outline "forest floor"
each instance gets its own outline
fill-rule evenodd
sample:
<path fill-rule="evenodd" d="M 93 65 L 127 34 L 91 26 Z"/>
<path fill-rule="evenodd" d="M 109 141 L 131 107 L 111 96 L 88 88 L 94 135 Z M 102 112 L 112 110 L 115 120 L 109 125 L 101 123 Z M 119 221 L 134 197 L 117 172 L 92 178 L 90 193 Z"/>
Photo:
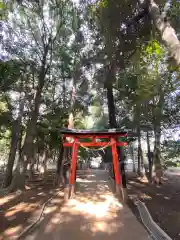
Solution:
<path fill-rule="evenodd" d="M 38 217 L 41 211 L 43 204 L 50 198 L 56 195 L 61 190 L 58 188 L 53 188 L 53 173 L 49 172 L 46 176 L 45 181 L 42 181 L 42 178 L 37 178 L 33 181 L 26 183 L 26 189 L 23 193 L 18 192 L 6 195 L 6 196 L 0 199 L 0 240 L 16 239 L 19 234 L 27 227 L 35 221 Z M 53 207 L 56 207 L 56 203 L 58 204 L 63 201 L 63 195 L 61 192 L 56 198 L 56 202 Z M 47 206 L 45 210 L 45 214 L 49 214 L 52 210 L 52 206 Z"/>
<path fill-rule="evenodd" d="M 180 240 L 180 171 L 167 171 L 165 174 L 163 184 L 159 186 L 153 185 L 155 184 L 150 184 L 135 176 L 131 175 L 128 178 L 128 193 L 131 199 L 137 196 L 139 199 L 145 203 L 154 221 L 174 240 Z M 138 217 L 138 212 L 136 206 L 132 204 L 129 205 L 136 216 Z"/>

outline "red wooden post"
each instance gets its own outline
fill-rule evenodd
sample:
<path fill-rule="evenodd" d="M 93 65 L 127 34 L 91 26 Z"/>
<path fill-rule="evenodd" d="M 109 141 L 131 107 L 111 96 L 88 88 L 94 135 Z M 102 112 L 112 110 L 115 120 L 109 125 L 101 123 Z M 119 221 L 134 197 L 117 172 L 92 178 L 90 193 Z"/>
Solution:
<path fill-rule="evenodd" d="M 76 169 L 77 162 L 78 148 L 78 139 L 75 138 L 74 140 L 72 152 L 72 158 L 71 167 L 70 182 L 70 197 L 74 194 L 75 186 Z"/>
<path fill-rule="evenodd" d="M 119 167 L 118 155 L 117 150 L 117 143 L 115 139 L 113 138 L 111 138 L 111 142 L 112 154 L 113 164 L 115 177 L 116 187 L 116 193 L 119 194 L 120 194 L 121 186 L 121 179 Z"/>

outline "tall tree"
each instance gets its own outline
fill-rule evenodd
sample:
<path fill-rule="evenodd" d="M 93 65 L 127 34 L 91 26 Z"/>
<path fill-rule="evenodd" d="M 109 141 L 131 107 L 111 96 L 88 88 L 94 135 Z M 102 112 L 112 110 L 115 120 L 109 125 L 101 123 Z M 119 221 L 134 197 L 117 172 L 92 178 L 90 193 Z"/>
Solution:
<path fill-rule="evenodd" d="M 55 2 L 50 0 L 45 3 L 44 1 L 39 1 L 29 4 L 28 1 L 24 1 L 13 10 L 12 19 L 9 19 L 8 26 L 13 36 L 17 38 L 17 33 L 19 32 L 21 37 L 24 36 L 29 46 L 28 52 L 29 56 L 27 55 L 25 50 L 21 52 L 21 56 L 23 55 L 31 58 L 33 62 L 37 64 L 35 79 L 35 92 L 33 105 L 27 127 L 23 146 L 16 170 L 16 173 L 13 182 L 13 188 L 24 188 L 25 174 L 27 164 L 33 162 L 33 145 L 36 133 L 36 124 L 38 119 L 41 102 L 41 96 L 45 85 L 47 85 L 47 79 L 51 77 L 52 60 L 56 51 L 57 47 L 61 47 L 64 42 L 68 41 L 72 33 L 72 23 L 74 20 L 74 7 L 71 1 L 57 1 Z M 11 28 L 13 20 L 14 26 Z M 8 46 L 10 50 L 12 47 Z"/>

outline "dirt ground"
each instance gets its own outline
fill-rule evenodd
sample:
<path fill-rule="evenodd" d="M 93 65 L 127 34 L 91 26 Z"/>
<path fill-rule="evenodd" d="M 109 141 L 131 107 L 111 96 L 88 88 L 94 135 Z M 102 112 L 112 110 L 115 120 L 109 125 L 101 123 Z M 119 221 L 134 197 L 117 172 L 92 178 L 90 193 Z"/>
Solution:
<path fill-rule="evenodd" d="M 8 194 L 8 195 L 0 199 L 0 240 L 16 239 L 17 236 L 28 226 L 36 220 L 40 213 L 43 205 L 48 199 L 60 192 L 60 188 L 53 188 L 53 177 L 51 172 L 49 172 L 44 183 L 41 179 L 37 179 L 32 182 L 28 182 L 26 186 L 27 190 L 22 193 L 17 192 L 17 193 Z M 58 203 L 63 200 L 63 197 L 60 193 L 58 196 Z M 50 213 L 49 206 L 47 206 L 46 213 Z"/>
<path fill-rule="evenodd" d="M 130 175 L 128 181 L 128 191 L 130 198 L 134 198 L 135 196 L 139 197 L 141 201 L 145 202 L 146 205 L 155 222 L 174 240 L 180 240 L 180 172 L 169 172 L 171 171 L 165 173 L 163 185 L 159 186 L 156 186 L 143 181 L 134 176 Z M 136 207 L 131 204 L 132 211 L 137 215 Z"/>
<path fill-rule="evenodd" d="M 159 186 L 151 185 L 143 181 L 132 175 L 128 175 L 128 193 L 130 198 L 137 196 L 143 201 L 145 202 L 154 220 L 172 239 L 180 240 L 180 172 L 168 172 L 165 176 L 163 185 Z M 36 219 L 39 214 L 43 204 L 45 202 L 51 197 L 58 193 L 60 189 L 54 188 L 52 186 L 53 177 L 51 172 L 44 183 L 40 180 L 36 179 L 36 181 L 28 183 L 28 190 L 21 194 L 9 194 L 3 198 L 0 198 L 0 240 L 5 239 L 5 240 L 14 239 L 29 225 Z M 63 194 L 59 194 L 56 198 L 53 206 L 46 206 L 45 215 L 50 214 L 58 206 L 60 202 L 63 202 Z M 136 207 L 131 204 L 132 211 L 137 215 L 138 215 Z"/>

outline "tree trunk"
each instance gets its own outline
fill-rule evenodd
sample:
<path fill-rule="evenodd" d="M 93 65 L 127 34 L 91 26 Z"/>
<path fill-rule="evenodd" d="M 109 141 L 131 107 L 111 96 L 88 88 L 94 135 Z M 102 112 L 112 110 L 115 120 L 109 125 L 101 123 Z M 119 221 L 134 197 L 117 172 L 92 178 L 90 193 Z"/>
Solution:
<path fill-rule="evenodd" d="M 155 141 L 154 148 L 153 161 L 155 168 L 155 179 L 154 177 L 155 183 L 160 184 L 162 180 L 163 172 L 161 160 L 160 140 L 161 136 L 161 123 L 163 115 L 163 112 L 162 112 L 164 104 L 164 94 L 162 85 L 160 85 L 159 88 L 159 96 L 156 96 L 160 98 L 159 99 L 153 112 L 153 119 L 154 131 Z M 155 98 L 154 100 L 153 99 L 155 105 Z"/>
<path fill-rule="evenodd" d="M 36 170 L 38 173 L 39 169 L 39 160 L 40 156 L 39 152 L 37 152 L 37 156 L 36 165 Z"/>
<path fill-rule="evenodd" d="M 137 170 L 139 175 L 141 174 L 141 155 L 140 150 L 141 152 L 141 145 L 140 136 L 138 133 L 138 166 Z"/>
<path fill-rule="evenodd" d="M 161 154 L 160 145 L 161 131 L 160 126 L 155 126 L 154 132 L 155 136 L 154 155 L 153 153 L 154 157 L 155 173 L 155 183 L 160 184 L 162 180 L 163 171 L 161 161 Z"/>
<path fill-rule="evenodd" d="M 159 7 L 155 2 L 154 0 L 150 0 L 149 10 L 152 20 L 153 18 L 154 23 L 159 31 L 161 35 L 162 39 L 165 43 L 171 55 L 175 60 L 178 66 L 180 63 L 180 41 L 179 41 L 175 31 L 165 17 L 161 15 Z"/>
<path fill-rule="evenodd" d="M 18 138 L 19 138 L 18 134 L 19 134 L 18 122 L 19 121 L 15 120 L 12 125 L 13 125 L 12 128 L 12 135 L 11 140 L 10 151 L 8 161 L 6 172 L 5 178 L 4 187 L 8 187 L 11 183 L 13 175 L 13 168 L 16 155 L 17 148 L 18 144 Z"/>
<path fill-rule="evenodd" d="M 32 144 L 31 160 L 31 161 L 27 163 L 30 163 L 29 174 L 29 180 L 32 180 L 34 176 L 35 170 L 35 165 L 37 162 L 37 149 L 35 143 Z"/>
<path fill-rule="evenodd" d="M 141 141 L 141 132 L 139 126 L 137 130 L 138 136 L 138 173 L 139 175 L 143 175 L 144 177 L 144 161 L 142 148 Z"/>
<path fill-rule="evenodd" d="M 108 104 L 109 118 L 109 126 L 112 128 L 117 128 L 117 124 L 116 117 L 115 108 L 114 99 L 113 92 L 112 83 L 108 83 L 108 86 L 106 87 L 107 91 L 107 100 Z"/>
<path fill-rule="evenodd" d="M 18 152 L 19 158 L 21 156 L 22 150 L 22 142 L 23 132 L 23 128 L 21 124 L 19 137 L 18 146 Z"/>
<path fill-rule="evenodd" d="M 34 102 L 34 110 L 32 111 L 32 115 L 30 120 L 29 121 L 26 133 L 26 135 L 24 143 L 22 150 L 21 156 L 19 157 L 18 164 L 13 181 L 13 188 L 14 190 L 19 189 L 24 189 L 25 187 L 25 176 L 27 168 L 28 162 L 29 164 L 32 160 L 33 154 L 33 142 L 35 137 L 36 129 L 36 125 L 38 117 L 40 104 L 42 90 L 44 85 L 45 77 L 45 62 L 46 58 L 45 57 L 44 63 L 41 68 L 39 77 L 39 81 Z"/>
<path fill-rule="evenodd" d="M 69 184 L 69 180 L 71 164 L 72 154 L 72 148 L 70 147 L 66 147 L 65 149 L 64 147 L 63 154 L 63 160 L 62 162 L 61 173 L 60 173 L 63 178 L 63 182 L 65 187 L 67 187 Z"/>
<path fill-rule="evenodd" d="M 134 152 L 134 148 L 133 143 L 130 143 L 129 145 L 130 149 L 130 153 L 133 163 L 133 171 L 135 174 L 136 170 L 135 161 Z"/>
<path fill-rule="evenodd" d="M 111 78 L 109 78 L 106 83 L 105 86 L 107 90 L 107 100 L 108 104 L 109 120 L 109 124 L 110 128 L 117 128 L 117 124 L 116 117 L 115 108 L 113 92 L 112 83 Z M 126 184 L 125 165 L 124 160 L 125 162 L 125 156 L 124 151 L 122 147 L 118 147 L 117 150 L 119 154 L 120 160 L 120 167 L 122 179 L 122 184 L 123 188 L 125 188 L 127 187 Z"/>
<path fill-rule="evenodd" d="M 64 149 L 63 144 L 61 144 L 59 149 L 59 153 L 57 161 L 56 173 L 54 181 L 54 185 L 58 185 L 60 184 L 61 174 L 62 165 L 63 157 Z"/>
<path fill-rule="evenodd" d="M 149 181 L 152 182 L 152 174 L 153 160 L 150 147 L 149 133 L 148 130 L 146 134 L 147 146 L 147 153 L 149 168 Z"/>
<path fill-rule="evenodd" d="M 34 175 L 34 163 L 35 165 L 33 158 L 32 161 L 31 161 L 28 174 L 29 180 L 32 180 Z"/>
<path fill-rule="evenodd" d="M 49 153 L 48 155 L 48 149 L 45 149 L 43 156 L 42 166 L 43 168 L 43 178 L 44 180 L 46 175 L 47 169 L 47 165 L 48 157 Z"/>
<path fill-rule="evenodd" d="M 18 146 L 19 143 L 20 145 L 21 137 L 21 129 L 22 129 L 21 125 L 22 117 L 24 110 L 24 98 L 23 100 L 21 95 L 20 94 L 19 112 L 17 120 L 14 121 L 12 125 L 12 134 L 10 150 L 7 167 L 5 178 L 5 184 L 4 182 L 5 187 L 7 187 L 11 184 L 13 175 L 13 168 L 15 159 Z"/>
<path fill-rule="evenodd" d="M 52 157 L 53 159 L 53 163 L 55 163 L 58 152 L 55 150 L 54 149 Z"/>

